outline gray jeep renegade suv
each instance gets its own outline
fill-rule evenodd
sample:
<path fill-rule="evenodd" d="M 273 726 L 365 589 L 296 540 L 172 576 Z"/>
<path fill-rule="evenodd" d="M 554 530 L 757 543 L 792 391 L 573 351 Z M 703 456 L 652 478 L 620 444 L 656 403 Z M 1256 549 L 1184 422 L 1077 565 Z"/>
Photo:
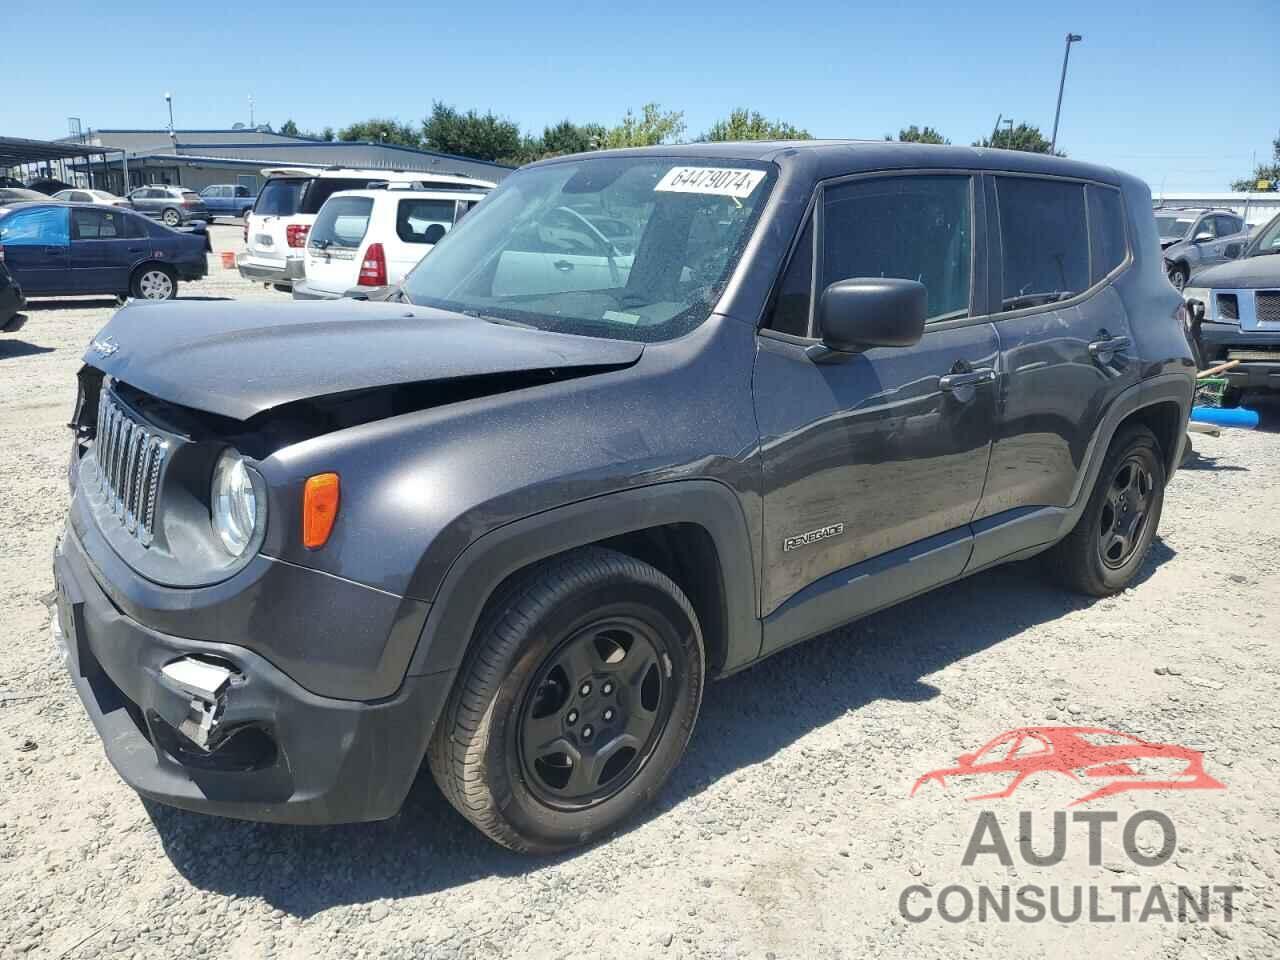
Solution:
<path fill-rule="evenodd" d="M 387 303 L 162 304 L 122 309 L 87 350 L 74 417 L 70 514 L 54 560 L 59 599 L 53 629 L 80 695 L 119 774 L 143 795 L 187 809 L 259 820 L 316 823 L 385 819 L 398 811 L 424 759 L 454 806 L 494 840 L 518 850 L 549 851 L 593 840 L 650 801 L 681 758 L 698 714 L 704 681 L 940 584 L 1046 550 L 1068 586 L 1099 596 L 1130 584 L 1156 533 L 1166 483 L 1179 461 L 1195 371 L 1181 299 L 1165 279 L 1147 186 L 1114 170 L 1021 153 L 897 143 L 695 144 L 552 159 L 514 173 L 431 252 Z"/>

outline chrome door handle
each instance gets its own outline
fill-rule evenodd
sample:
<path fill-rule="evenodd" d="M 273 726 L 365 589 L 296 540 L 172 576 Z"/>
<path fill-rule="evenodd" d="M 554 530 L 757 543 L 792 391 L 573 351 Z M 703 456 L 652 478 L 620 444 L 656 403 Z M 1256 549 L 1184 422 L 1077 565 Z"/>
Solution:
<path fill-rule="evenodd" d="M 574 268 L 574 263 L 564 260 L 560 260 L 553 263 L 553 265 L 559 272 L 571 272 Z"/>
<path fill-rule="evenodd" d="M 944 391 L 952 391 L 967 386 L 978 386 L 993 383 L 996 378 L 995 371 L 990 367 L 966 372 L 952 373 L 941 376 L 938 384 L 940 389 Z"/>
<path fill-rule="evenodd" d="M 1131 347 L 1131 338 L 1124 336 L 1108 337 L 1090 342 L 1088 346 L 1089 355 L 1096 359 L 1108 359 L 1115 354 Z"/>

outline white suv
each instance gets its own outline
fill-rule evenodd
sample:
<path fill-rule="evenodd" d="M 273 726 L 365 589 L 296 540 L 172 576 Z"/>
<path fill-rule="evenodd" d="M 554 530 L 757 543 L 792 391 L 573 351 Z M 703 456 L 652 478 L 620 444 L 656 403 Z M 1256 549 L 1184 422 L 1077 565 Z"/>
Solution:
<path fill-rule="evenodd" d="M 305 252 L 305 278 L 293 282 L 294 299 L 337 299 L 357 287 L 375 296 L 378 288 L 396 285 L 489 190 L 476 184 L 468 189 L 430 189 L 417 184 L 392 184 L 385 188 L 343 191 L 329 196 L 316 217 L 307 237 Z"/>
<path fill-rule="evenodd" d="M 242 277 L 274 286 L 286 291 L 305 275 L 305 250 L 307 234 L 326 200 L 335 192 L 391 184 L 410 184 L 445 189 L 492 188 L 495 184 L 462 176 L 410 171 L 341 168 L 299 168 L 267 168 L 261 172 L 268 178 L 245 222 L 245 252 L 237 256 L 237 266 Z"/>

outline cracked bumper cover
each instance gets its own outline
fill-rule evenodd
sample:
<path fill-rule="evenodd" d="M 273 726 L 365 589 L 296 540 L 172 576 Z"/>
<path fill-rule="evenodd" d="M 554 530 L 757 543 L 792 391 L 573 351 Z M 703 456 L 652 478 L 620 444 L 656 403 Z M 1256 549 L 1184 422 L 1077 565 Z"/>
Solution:
<path fill-rule="evenodd" d="M 262 657 L 243 647 L 181 638 L 157 632 L 121 613 L 99 586 L 74 532 L 66 533 L 55 552 L 54 569 L 58 596 L 52 631 L 78 693 L 118 774 L 138 793 L 162 803 L 194 811 L 251 820 L 311 825 L 386 819 L 398 812 L 420 767 L 429 735 L 450 688 L 448 674 L 408 677 L 395 696 L 371 702 L 334 699 L 310 693 Z M 229 667 L 234 679 L 222 690 L 215 720 L 211 712 L 206 733 L 207 751 L 180 730 L 199 714 L 191 690 L 163 670 L 184 657 L 197 657 Z"/>

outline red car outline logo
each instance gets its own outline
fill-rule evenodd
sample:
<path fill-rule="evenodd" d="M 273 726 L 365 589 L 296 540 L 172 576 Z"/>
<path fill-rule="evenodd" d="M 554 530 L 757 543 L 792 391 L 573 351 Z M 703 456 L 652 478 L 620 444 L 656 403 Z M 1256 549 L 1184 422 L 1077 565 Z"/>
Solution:
<path fill-rule="evenodd" d="M 1004 790 L 967 797 L 968 802 L 1010 797 L 1028 776 L 1048 771 L 1092 787 L 1086 778 L 1113 778 L 1108 782 L 1070 803 L 1069 807 L 1133 790 L 1226 789 L 1226 785 L 1204 771 L 1202 752 L 1178 745 L 1153 743 L 1119 731 L 1096 727 L 1044 726 L 1017 728 L 998 735 L 976 751 L 959 756 L 957 766 L 933 770 L 920 777 L 911 788 L 911 797 L 928 782 L 936 782 L 945 787 L 947 777 L 1015 774 Z M 1134 765 L 1137 761 L 1184 760 L 1187 767 L 1174 779 L 1147 779 Z M 1087 737 L 1119 739 L 1118 743 L 1091 742 Z"/>

